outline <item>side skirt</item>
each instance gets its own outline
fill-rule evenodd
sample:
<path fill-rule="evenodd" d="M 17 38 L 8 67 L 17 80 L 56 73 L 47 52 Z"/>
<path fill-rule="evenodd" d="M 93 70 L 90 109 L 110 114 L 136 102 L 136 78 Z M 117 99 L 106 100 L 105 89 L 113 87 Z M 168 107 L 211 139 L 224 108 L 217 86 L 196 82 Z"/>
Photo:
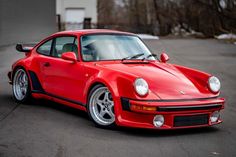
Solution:
<path fill-rule="evenodd" d="M 81 106 L 86 107 L 86 104 L 84 104 L 80 102 L 69 99 L 59 96 L 45 92 L 37 91 L 38 90 L 33 90 L 30 92 L 37 94 L 41 94 L 54 98 L 64 101 L 74 104 Z"/>
<path fill-rule="evenodd" d="M 65 97 L 58 96 L 47 92 L 43 89 L 39 79 L 38 78 L 36 73 L 30 70 L 28 71 L 29 73 L 32 84 L 32 91 L 30 92 L 37 94 L 41 94 L 54 98 L 70 103 L 78 105 L 83 107 L 87 107 L 85 106 L 87 105 L 80 102 L 65 98 Z"/>

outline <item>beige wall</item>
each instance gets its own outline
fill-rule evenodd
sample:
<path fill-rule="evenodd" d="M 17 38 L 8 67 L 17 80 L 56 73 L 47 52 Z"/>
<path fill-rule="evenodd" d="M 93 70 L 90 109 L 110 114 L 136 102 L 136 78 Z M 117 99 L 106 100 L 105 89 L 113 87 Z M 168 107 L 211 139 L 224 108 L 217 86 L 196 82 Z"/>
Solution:
<path fill-rule="evenodd" d="M 85 8 L 85 17 L 88 17 L 92 18 L 92 23 L 97 23 L 97 0 L 56 0 L 56 13 L 61 15 L 61 21 L 64 22 L 65 18 L 65 9 L 68 8 Z"/>

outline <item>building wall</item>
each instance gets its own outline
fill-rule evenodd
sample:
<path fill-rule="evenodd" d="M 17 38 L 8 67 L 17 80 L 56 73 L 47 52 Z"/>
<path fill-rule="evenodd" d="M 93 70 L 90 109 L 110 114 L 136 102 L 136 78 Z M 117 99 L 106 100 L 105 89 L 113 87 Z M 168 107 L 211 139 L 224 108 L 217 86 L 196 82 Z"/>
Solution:
<path fill-rule="evenodd" d="M 55 0 L 0 0 L 0 45 L 4 45 L 16 43 L 21 42 L 33 42 L 38 41 L 47 36 L 55 32 L 56 32 L 56 4 Z"/>
<path fill-rule="evenodd" d="M 56 13 L 60 15 L 61 15 L 61 22 L 65 22 L 65 12 L 66 8 L 85 8 L 85 17 L 89 17 L 92 18 L 92 23 L 97 23 L 97 0 L 57 0 L 56 3 Z"/>

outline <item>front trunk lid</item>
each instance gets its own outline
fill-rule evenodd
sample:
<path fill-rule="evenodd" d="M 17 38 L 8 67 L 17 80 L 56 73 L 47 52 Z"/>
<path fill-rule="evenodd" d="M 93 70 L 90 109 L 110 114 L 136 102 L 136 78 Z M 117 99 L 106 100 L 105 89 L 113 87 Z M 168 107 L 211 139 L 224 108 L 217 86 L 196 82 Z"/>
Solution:
<path fill-rule="evenodd" d="M 203 89 L 205 88 L 199 88 L 199 84 L 197 87 L 189 78 L 189 77 L 184 74 L 172 65 L 170 64 L 161 63 L 157 62 L 143 62 L 139 61 L 135 62 L 130 62 L 128 61 L 123 64 L 106 64 L 101 64 L 101 65 L 110 69 L 127 73 L 134 75 L 138 78 L 142 78 L 146 80 L 149 86 L 150 91 L 154 93 L 161 99 L 188 99 L 203 98 L 210 97 L 214 96 L 214 95 L 208 92 L 207 87 L 204 91 Z"/>

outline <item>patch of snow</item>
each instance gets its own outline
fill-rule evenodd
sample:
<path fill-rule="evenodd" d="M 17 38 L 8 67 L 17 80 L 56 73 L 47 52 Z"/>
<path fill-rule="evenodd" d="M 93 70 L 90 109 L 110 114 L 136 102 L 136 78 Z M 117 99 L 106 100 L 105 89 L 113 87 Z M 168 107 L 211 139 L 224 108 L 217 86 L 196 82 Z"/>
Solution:
<path fill-rule="evenodd" d="M 220 155 L 220 153 L 216 152 L 210 152 L 214 155 Z"/>
<path fill-rule="evenodd" d="M 154 39 L 159 40 L 159 37 L 157 36 L 155 36 L 147 34 L 136 34 L 142 39 Z"/>
<path fill-rule="evenodd" d="M 114 0 L 115 4 L 121 7 L 124 7 L 125 6 L 125 2 L 121 0 L 115 0 L 115 2 Z"/>
<path fill-rule="evenodd" d="M 200 32 L 197 32 L 189 27 L 188 26 L 187 24 L 183 24 L 184 28 L 180 28 L 182 27 L 179 25 L 175 26 L 171 31 L 173 35 L 178 36 L 189 37 L 187 36 L 192 37 L 190 36 L 195 37 L 204 37 L 204 34 Z"/>
<path fill-rule="evenodd" d="M 221 7 L 224 9 L 227 7 L 225 0 L 220 0 L 220 2 L 219 2 Z"/>
<path fill-rule="evenodd" d="M 228 34 L 222 34 L 218 36 L 215 37 L 218 39 L 236 39 L 236 34 L 230 34 L 232 33 Z"/>
<path fill-rule="evenodd" d="M 236 45 L 236 42 L 233 43 Z"/>

